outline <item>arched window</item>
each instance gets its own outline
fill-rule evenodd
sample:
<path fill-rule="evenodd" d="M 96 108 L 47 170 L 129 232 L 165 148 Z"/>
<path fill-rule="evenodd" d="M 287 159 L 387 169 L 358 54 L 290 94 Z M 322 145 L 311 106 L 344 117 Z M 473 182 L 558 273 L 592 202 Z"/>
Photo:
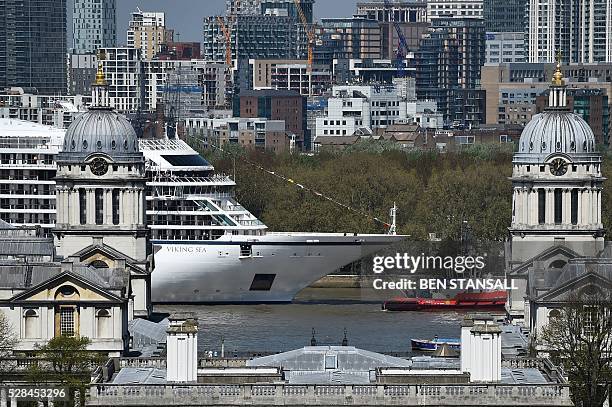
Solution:
<path fill-rule="evenodd" d="M 102 260 L 95 260 L 91 262 L 90 265 L 91 266 L 95 268 L 100 269 L 109 268 L 108 264 Z"/>
<path fill-rule="evenodd" d="M 98 338 L 112 338 L 112 321 L 111 314 L 109 310 L 104 308 L 97 310 L 96 315 L 96 324 L 97 330 L 96 334 Z"/>
<path fill-rule="evenodd" d="M 61 299 L 70 300 L 79 300 L 80 296 L 79 297 L 79 293 L 76 289 L 76 288 L 70 285 L 63 285 L 56 291 L 55 298 L 57 300 L 63 300 Z"/>
<path fill-rule="evenodd" d="M 563 260 L 554 260 L 549 266 L 549 268 L 561 269 L 564 268 L 567 263 Z"/>
<path fill-rule="evenodd" d="M 79 189 L 78 195 L 79 193 L 80 223 L 81 225 L 85 225 L 87 222 L 87 208 L 86 195 L 86 191 L 83 189 Z"/>
<path fill-rule="evenodd" d="M 119 224 L 120 216 L 119 217 L 120 211 L 120 207 L 119 190 L 117 189 L 113 189 L 112 194 L 112 217 L 113 225 L 117 225 Z"/>
<path fill-rule="evenodd" d="M 24 320 L 24 333 L 25 338 L 40 338 L 39 329 L 40 324 L 39 321 L 39 317 L 38 312 L 34 309 L 26 309 L 23 314 Z"/>
<path fill-rule="evenodd" d="M 539 189 L 538 192 L 538 223 L 541 224 L 545 224 L 546 222 L 546 191 L 543 189 Z"/>
<path fill-rule="evenodd" d="M 550 311 L 548 315 L 549 319 L 557 318 L 561 317 L 561 312 L 559 310 L 555 309 L 554 309 Z"/>

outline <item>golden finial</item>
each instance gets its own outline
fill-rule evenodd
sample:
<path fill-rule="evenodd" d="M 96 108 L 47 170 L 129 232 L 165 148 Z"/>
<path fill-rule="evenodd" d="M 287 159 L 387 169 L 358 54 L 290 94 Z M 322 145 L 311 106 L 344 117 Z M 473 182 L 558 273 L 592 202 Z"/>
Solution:
<path fill-rule="evenodd" d="M 103 55 L 103 54 L 100 50 L 98 53 L 98 69 L 97 71 L 95 84 L 98 85 L 103 86 L 107 85 L 104 74 L 102 61 Z"/>
<path fill-rule="evenodd" d="M 556 69 L 553 75 L 552 84 L 555 86 L 564 86 L 564 82 L 563 75 L 561 71 L 561 66 L 562 54 L 560 50 L 559 51 L 556 56 Z"/>

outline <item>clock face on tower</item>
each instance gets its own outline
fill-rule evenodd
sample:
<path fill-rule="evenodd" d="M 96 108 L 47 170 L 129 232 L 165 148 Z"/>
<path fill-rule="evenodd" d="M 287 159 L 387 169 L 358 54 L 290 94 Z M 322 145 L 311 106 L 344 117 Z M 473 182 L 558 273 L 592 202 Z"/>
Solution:
<path fill-rule="evenodd" d="M 97 176 L 102 176 L 107 173 L 108 169 L 108 162 L 102 158 L 97 157 L 90 164 L 90 169 L 92 173 L 93 174 Z"/>
<path fill-rule="evenodd" d="M 555 158 L 550 164 L 550 168 L 551 174 L 552 174 L 556 176 L 561 176 L 565 174 L 567 172 L 568 168 L 568 163 L 564 160 L 560 158 Z"/>

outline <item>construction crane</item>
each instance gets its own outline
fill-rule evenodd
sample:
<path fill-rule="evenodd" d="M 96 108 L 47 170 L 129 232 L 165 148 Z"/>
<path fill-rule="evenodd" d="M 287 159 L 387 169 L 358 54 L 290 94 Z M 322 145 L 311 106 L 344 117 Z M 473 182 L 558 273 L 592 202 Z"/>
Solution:
<path fill-rule="evenodd" d="M 309 96 L 312 96 L 312 76 L 313 54 L 313 50 L 315 42 L 315 37 L 313 28 L 308 26 L 309 24 L 301 6 L 301 0 L 294 0 L 295 5 L 299 16 L 304 28 L 306 34 L 308 39 L 308 53 L 307 72 L 309 79 Z"/>
<path fill-rule="evenodd" d="M 231 47 L 232 43 L 231 38 L 231 28 L 227 26 L 223 20 L 223 18 L 219 16 L 217 19 L 219 25 L 223 33 L 225 41 L 226 49 L 226 64 L 229 68 L 232 64 L 232 52 Z"/>
<path fill-rule="evenodd" d="M 385 7 L 389 13 L 389 21 L 392 22 L 399 39 L 399 41 L 396 56 L 396 63 L 398 75 L 400 77 L 404 77 L 405 73 L 404 62 L 406 54 L 404 52 L 404 48 L 407 54 L 409 49 L 405 36 L 398 22 L 395 20 L 390 0 L 384 0 Z"/>
<path fill-rule="evenodd" d="M 237 18 L 238 11 L 241 4 L 241 0 L 234 0 L 234 5 L 229 16 L 227 16 L 227 25 L 224 21 L 222 17 L 218 16 L 217 21 L 220 27 L 224 37 L 226 49 L 225 55 L 226 73 L 226 85 L 229 80 L 230 86 L 226 86 L 226 90 L 233 88 L 233 79 L 232 70 L 233 66 L 232 55 L 232 31 L 234 30 Z M 231 107 L 231 91 L 226 92 L 226 105 Z M 238 50 L 236 47 L 236 57 L 238 57 Z"/>

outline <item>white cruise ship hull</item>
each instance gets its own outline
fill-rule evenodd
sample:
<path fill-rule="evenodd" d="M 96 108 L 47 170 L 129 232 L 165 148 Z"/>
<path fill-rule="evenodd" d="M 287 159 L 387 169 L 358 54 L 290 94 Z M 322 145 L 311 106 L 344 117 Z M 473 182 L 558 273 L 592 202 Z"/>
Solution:
<path fill-rule="evenodd" d="M 319 279 L 341 267 L 403 239 L 403 236 L 381 235 L 364 235 L 280 233 L 261 236 L 224 236 L 214 241 L 153 241 L 155 248 L 155 269 L 152 274 L 152 302 L 157 303 L 260 303 L 291 302 L 297 293 Z M 251 255 L 247 257 L 241 245 L 248 242 L 251 246 Z"/>

